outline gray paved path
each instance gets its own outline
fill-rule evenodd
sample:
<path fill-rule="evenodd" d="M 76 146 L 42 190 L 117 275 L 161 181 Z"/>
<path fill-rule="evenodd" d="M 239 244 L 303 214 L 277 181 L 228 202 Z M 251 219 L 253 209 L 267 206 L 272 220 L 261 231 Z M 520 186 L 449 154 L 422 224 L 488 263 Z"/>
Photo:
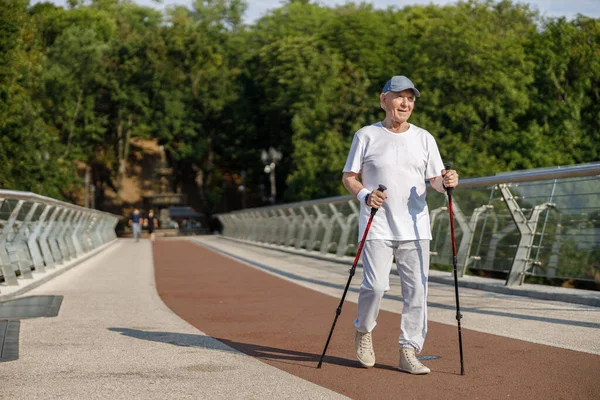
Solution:
<path fill-rule="evenodd" d="M 136 242 L 121 239 L 117 244 L 28 293 L 23 296 L 50 295 L 63 295 L 64 299 L 58 317 L 21 320 L 19 360 L 0 363 L 0 398 L 9 400 L 54 399 L 328 399 L 345 398 L 338 394 L 301 379 L 240 353 L 205 335 L 172 313 L 159 298 L 155 290 L 151 246 L 149 241 Z"/>

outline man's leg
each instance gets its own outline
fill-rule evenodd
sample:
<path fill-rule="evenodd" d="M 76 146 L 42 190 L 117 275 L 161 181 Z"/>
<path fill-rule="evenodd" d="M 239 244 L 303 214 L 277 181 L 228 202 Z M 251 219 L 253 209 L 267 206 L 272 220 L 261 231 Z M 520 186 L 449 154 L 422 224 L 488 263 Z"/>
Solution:
<path fill-rule="evenodd" d="M 364 246 L 362 255 L 363 265 L 363 280 L 360 287 L 358 305 L 358 316 L 354 322 L 356 330 L 355 335 L 355 346 L 357 359 L 365 367 L 372 367 L 375 363 L 375 356 L 372 344 L 372 336 L 371 332 L 375 326 L 381 301 L 385 291 L 389 290 L 389 277 L 393 255 L 393 249 L 390 241 L 376 240 L 367 240 Z"/>
<path fill-rule="evenodd" d="M 401 335 L 398 341 L 402 347 L 413 347 L 418 354 L 422 349 L 427 331 L 427 286 L 429 270 L 429 240 L 419 240 L 417 241 L 402 241 L 396 251 L 396 259 L 397 267 L 401 280 L 402 294 L 404 301 L 401 322 Z"/>
<path fill-rule="evenodd" d="M 354 322 L 354 327 L 361 332 L 371 332 L 376 325 L 376 321 L 379 311 L 380 304 L 385 292 L 389 290 L 389 278 L 393 257 L 393 249 L 391 241 L 377 240 L 366 240 L 364 246 L 362 255 L 363 267 L 363 280 L 360 288 L 358 302 L 358 316 Z"/>
<path fill-rule="evenodd" d="M 427 332 L 427 288 L 429 269 L 429 240 L 419 240 L 417 241 L 402 241 L 396 251 L 396 260 L 398 272 L 401 278 L 402 294 L 404 303 L 401 320 L 401 333 L 399 341 L 401 347 L 399 369 L 415 374 L 426 374 L 431 371 L 417 360 L 415 354 L 421 352 Z"/>

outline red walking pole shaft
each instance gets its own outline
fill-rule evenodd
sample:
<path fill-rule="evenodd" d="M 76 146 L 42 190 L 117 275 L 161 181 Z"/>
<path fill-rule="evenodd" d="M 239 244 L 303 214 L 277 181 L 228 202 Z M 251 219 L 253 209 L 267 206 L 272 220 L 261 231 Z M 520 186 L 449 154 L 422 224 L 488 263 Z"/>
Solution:
<path fill-rule="evenodd" d="M 454 225 L 454 218 L 452 198 L 452 194 L 453 188 L 447 188 L 448 204 L 450 224 L 451 238 L 453 258 L 453 269 L 455 288 L 456 310 L 456 318 L 458 326 L 459 351 L 460 353 L 460 365 L 461 375 L 464 375 L 464 365 L 462 341 L 461 323 L 462 315 L 460 312 L 460 306 L 458 286 L 457 259 L 457 255 Z M 451 165 L 446 163 L 445 166 L 446 170 L 450 169 Z"/>
<path fill-rule="evenodd" d="M 320 369 L 334 330 L 338 318 L 341 313 L 342 307 L 348 290 L 352 279 L 355 273 L 356 267 L 360 258 L 364 244 L 366 240 L 373 219 L 375 215 L 378 210 L 377 208 L 372 208 L 370 217 L 364 231 L 363 236 L 356 254 L 353 265 L 349 272 L 349 277 L 347 282 L 341 299 L 338 307 L 336 310 L 336 315 L 334 320 L 330 331 L 322 354 L 318 363 L 317 368 Z M 384 192 L 387 188 L 380 184 L 378 190 Z"/>

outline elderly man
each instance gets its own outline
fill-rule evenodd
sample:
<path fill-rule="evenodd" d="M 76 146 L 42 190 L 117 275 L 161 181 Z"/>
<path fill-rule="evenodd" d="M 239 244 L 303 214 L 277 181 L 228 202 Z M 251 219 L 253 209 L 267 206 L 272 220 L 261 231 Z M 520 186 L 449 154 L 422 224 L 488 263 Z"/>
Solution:
<path fill-rule="evenodd" d="M 370 207 L 380 208 L 375 216 L 363 249 L 364 278 L 360 287 L 357 318 L 354 322 L 356 355 L 360 363 L 367 369 L 375 364 L 375 355 L 372 343 L 372 332 L 375 327 L 381 301 L 385 292 L 389 289 L 389 277 L 394 256 L 400 278 L 404 302 L 400 326 L 401 332 L 399 337 L 400 351 L 399 369 L 412 374 L 426 374 L 431 371 L 417 359 L 416 354 L 422 350 L 427 330 L 427 288 L 431 232 L 426 198 L 426 179 L 437 192 L 445 193 L 445 188 L 458 186 L 458 174 L 453 170 L 445 170 L 435 139 L 430 133 L 408 122 L 420 93 L 406 76 L 394 76 L 385 85 L 380 96 L 380 103 L 386 114 L 384 121 L 362 128 L 355 133 L 343 173 L 343 185 L 360 200 L 359 238 L 361 238 L 370 215 Z M 377 190 L 379 183 L 387 187 L 385 193 Z"/>

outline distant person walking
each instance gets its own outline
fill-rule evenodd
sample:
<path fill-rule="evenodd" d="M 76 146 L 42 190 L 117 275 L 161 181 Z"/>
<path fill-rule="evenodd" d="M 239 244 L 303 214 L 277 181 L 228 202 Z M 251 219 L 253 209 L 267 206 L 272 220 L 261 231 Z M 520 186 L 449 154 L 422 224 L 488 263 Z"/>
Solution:
<path fill-rule="evenodd" d="M 131 215 L 129 222 L 129 226 L 132 228 L 133 234 L 135 241 L 139 241 L 139 238 L 141 234 L 141 223 L 143 222 L 142 218 L 143 218 L 138 208 L 134 208 L 133 212 Z"/>
<path fill-rule="evenodd" d="M 422 350 L 427 330 L 427 291 L 431 235 L 429 215 L 426 200 L 426 179 L 437 192 L 445 193 L 445 188 L 458 186 L 458 174 L 453 170 L 445 170 L 435 139 L 430 133 L 408 122 L 416 100 L 420 93 L 406 76 L 394 76 L 385 85 L 380 96 L 380 104 L 387 114 L 383 121 L 362 128 L 355 133 L 343 172 L 343 185 L 360 200 L 359 238 L 362 238 L 372 208 L 379 208 L 365 242 L 362 255 L 364 276 L 359 292 L 358 315 L 354 322 L 356 357 L 365 368 L 375 365 L 375 355 L 372 343 L 372 332 L 375 326 L 384 292 L 388 291 L 392 262 L 394 258 L 401 281 L 402 295 L 404 301 L 400 325 L 399 348 L 400 358 L 398 369 L 413 374 L 426 374 L 431 371 L 417 359 L 416 354 Z M 377 190 L 379 183 L 388 188 L 385 192 Z"/>
<path fill-rule="evenodd" d="M 150 236 L 150 240 L 153 241 L 155 240 L 155 235 L 154 231 L 158 226 L 158 221 L 154 214 L 154 211 L 151 209 L 148 214 L 148 216 L 145 220 L 144 223 L 144 227 L 146 227 Z"/>

